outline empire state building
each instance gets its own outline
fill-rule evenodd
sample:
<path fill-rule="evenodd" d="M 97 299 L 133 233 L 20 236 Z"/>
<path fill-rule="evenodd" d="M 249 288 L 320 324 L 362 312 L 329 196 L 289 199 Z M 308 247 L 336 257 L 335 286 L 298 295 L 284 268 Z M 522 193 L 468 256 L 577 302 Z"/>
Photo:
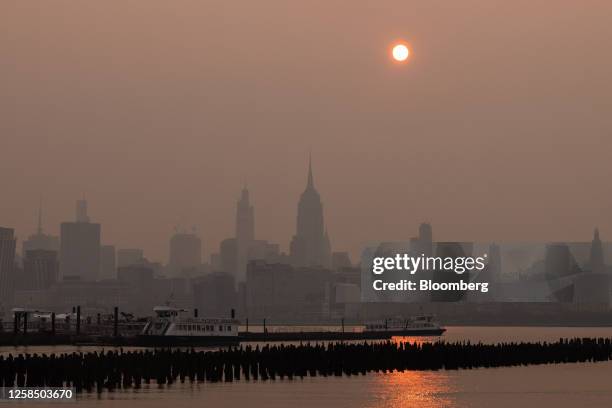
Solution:
<path fill-rule="evenodd" d="M 301 195 L 298 205 L 297 224 L 297 229 L 296 233 L 293 237 L 290 246 L 290 255 L 292 263 L 297 266 L 318 266 L 329 267 L 331 263 L 331 247 L 329 238 L 324 225 L 323 206 L 319 194 L 315 188 L 314 183 L 311 160 L 309 160 L 309 166 L 307 184 L 306 188 Z"/>

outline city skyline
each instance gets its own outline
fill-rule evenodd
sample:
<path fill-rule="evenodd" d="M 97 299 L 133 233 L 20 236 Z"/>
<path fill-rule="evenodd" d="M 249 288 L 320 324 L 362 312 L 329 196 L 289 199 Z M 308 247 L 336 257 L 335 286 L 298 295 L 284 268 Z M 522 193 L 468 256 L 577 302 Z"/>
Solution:
<path fill-rule="evenodd" d="M 233 234 L 240 234 L 245 225 L 238 225 L 246 223 L 248 240 L 255 240 L 255 224 L 259 225 L 257 239 L 263 239 L 278 244 L 282 253 L 291 256 L 291 243 L 295 238 L 295 225 L 289 237 L 277 239 L 266 236 L 265 227 L 261 229 L 261 221 L 256 221 L 256 216 L 257 202 L 250 199 L 253 193 L 246 183 L 242 186 L 238 201 L 234 200 L 234 206 L 238 205 L 237 213 L 228 217 L 233 224 L 227 234 L 216 241 L 203 238 L 211 236 L 206 233 L 206 228 L 196 222 L 174 225 L 167 235 L 157 237 L 164 249 L 162 253 L 153 251 L 141 242 L 136 241 L 131 245 L 122 245 L 113 240 L 104 239 L 104 227 L 108 222 L 99 221 L 94 215 L 93 220 L 88 214 L 89 201 L 85 199 L 85 195 L 76 200 L 76 213 L 73 206 L 73 217 L 59 222 L 56 231 L 48 220 L 48 212 L 45 208 L 43 198 L 39 196 L 39 202 L 36 208 L 35 225 L 31 233 L 25 232 L 21 235 L 19 229 L 7 222 L 3 226 L 14 229 L 17 242 L 17 254 L 25 258 L 25 248 L 31 245 L 38 249 L 46 249 L 59 251 L 59 240 L 61 233 L 61 224 L 74 220 L 87 223 L 91 221 L 101 226 L 101 246 L 113 245 L 117 250 L 129 250 L 134 247 L 147 254 L 146 258 L 152 261 L 166 263 L 170 262 L 170 251 L 167 245 L 176 234 L 194 234 L 202 241 L 202 263 L 211 263 L 211 255 L 220 255 L 220 245 L 229 238 L 234 238 Z M 309 192 L 313 191 L 320 204 L 324 202 L 314 188 L 314 184 L 312 172 L 312 158 L 309 156 L 306 183 L 306 188 L 296 200 L 298 204 L 304 197 L 311 198 Z M 369 242 L 375 241 L 364 236 L 363 244 L 348 249 L 331 245 L 330 257 L 332 252 L 348 252 L 354 261 L 358 260 L 363 249 Z M 568 239 L 546 238 L 539 240 L 546 242 L 564 242 L 583 241 L 590 230 L 587 228 L 576 236 Z M 511 242 L 516 241 L 525 241 L 525 237 L 516 239 L 489 239 L 485 237 L 479 241 Z M 397 236 L 393 239 L 382 237 L 386 241 L 400 240 L 408 241 L 411 236 L 408 228 L 406 234 L 402 236 Z M 324 239 L 328 240 L 327 222 L 324 223 L 321 218 L 320 222 L 324 229 Z M 428 220 L 413 220 L 416 227 L 421 226 L 422 222 L 432 223 Z M 294 215 L 293 226 L 299 215 L 299 206 Z M 444 225 L 439 225 L 436 232 L 444 229 Z M 591 227 L 600 230 L 599 223 Z M 322 263 L 327 264 L 329 260 Z M 295 263 L 300 264 L 300 260 Z"/>

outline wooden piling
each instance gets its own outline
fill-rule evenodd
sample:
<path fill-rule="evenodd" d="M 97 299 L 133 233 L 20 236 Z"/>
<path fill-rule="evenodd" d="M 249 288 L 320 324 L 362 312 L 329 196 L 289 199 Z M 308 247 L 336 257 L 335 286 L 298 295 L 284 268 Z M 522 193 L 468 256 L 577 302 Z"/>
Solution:
<path fill-rule="evenodd" d="M 114 322 L 113 335 L 114 337 L 118 337 L 118 321 L 119 311 L 118 307 L 114 307 Z"/>

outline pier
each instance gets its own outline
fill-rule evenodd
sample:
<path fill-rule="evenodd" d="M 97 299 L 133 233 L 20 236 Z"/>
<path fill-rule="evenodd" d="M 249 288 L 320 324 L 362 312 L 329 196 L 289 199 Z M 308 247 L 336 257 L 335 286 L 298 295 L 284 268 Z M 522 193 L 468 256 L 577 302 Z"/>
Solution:
<path fill-rule="evenodd" d="M 336 341 L 381 340 L 388 340 L 395 336 L 401 336 L 401 333 L 389 331 L 380 331 L 374 332 L 356 331 L 344 332 L 343 331 L 301 331 L 269 332 L 240 332 L 233 342 L 222 342 L 213 338 L 201 337 L 167 338 L 156 343 L 145 336 L 132 335 L 102 335 L 82 334 L 78 335 L 67 333 L 62 334 L 40 333 L 15 334 L 11 333 L 0 333 L 0 346 L 39 345 L 79 345 L 112 346 L 158 347 L 163 346 L 219 346 L 242 343 L 255 342 L 291 342 Z"/>

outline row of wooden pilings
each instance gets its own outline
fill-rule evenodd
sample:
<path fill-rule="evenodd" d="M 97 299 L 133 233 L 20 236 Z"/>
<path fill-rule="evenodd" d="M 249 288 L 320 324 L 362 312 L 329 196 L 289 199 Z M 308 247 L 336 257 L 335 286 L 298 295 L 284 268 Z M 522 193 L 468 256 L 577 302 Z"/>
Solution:
<path fill-rule="evenodd" d="M 310 344 L 279 344 L 253 347 L 249 345 L 211 351 L 188 349 L 150 349 L 126 351 L 118 350 L 81 353 L 0 355 L 0 387 L 74 387 L 77 392 L 139 388 L 145 384 L 169 385 L 178 382 L 231 382 L 243 379 L 248 381 L 286 379 L 322 376 L 348 376 L 421 370 L 449 370 L 548 364 L 608 361 L 612 359 L 612 338 L 575 338 L 549 342 L 518 342 L 490 344 L 463 342 L 412 343 L 408 342 L 378 342 Z"/>

